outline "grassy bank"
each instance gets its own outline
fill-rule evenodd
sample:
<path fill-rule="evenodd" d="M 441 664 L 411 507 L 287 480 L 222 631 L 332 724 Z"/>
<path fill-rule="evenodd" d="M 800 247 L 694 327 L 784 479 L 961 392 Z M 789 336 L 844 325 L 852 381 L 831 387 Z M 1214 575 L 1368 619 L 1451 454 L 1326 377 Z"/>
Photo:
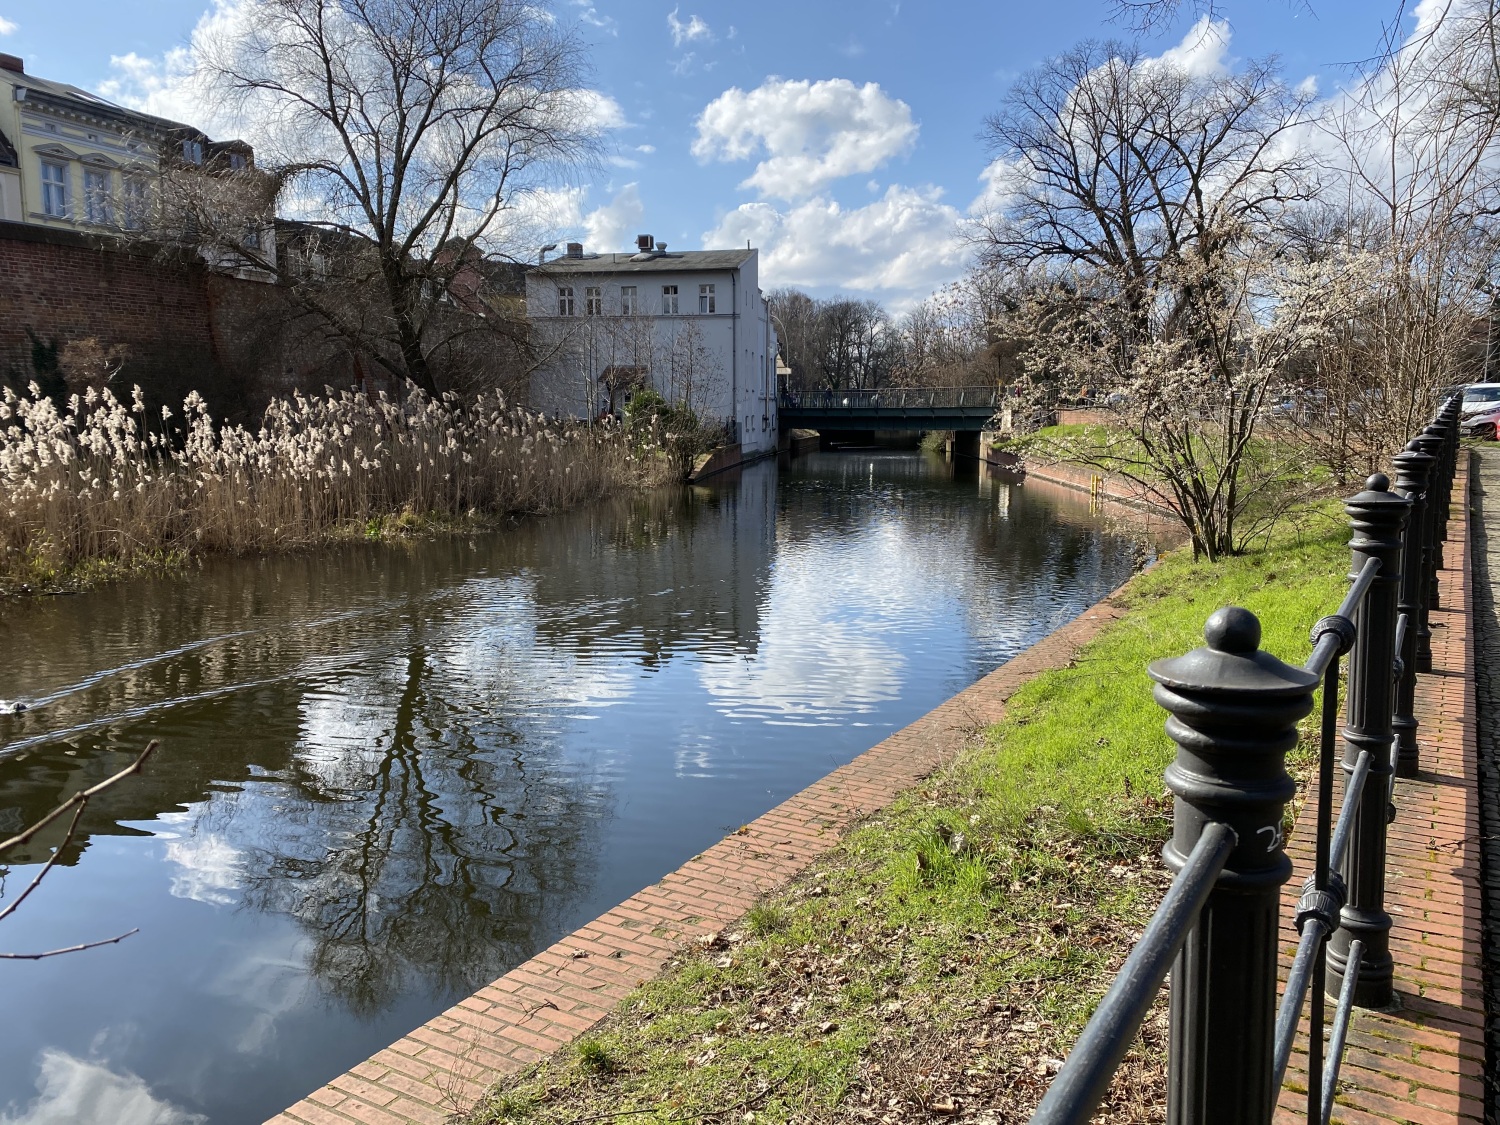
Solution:
<path fill-rule="evenodd" d="M 202 553 L 269 551 L 353 536 L 380 537 L 509 515 L 544 513 L 638 486 L 662 483 L 674 475 L 653 434 L 643 443 L 617 426 L 551 421 L 493 396 L 443 405 L 416 394 L 401 402 L 347 392 L 274 401 L 257 431 L 217 424 L 194 394 L 175 417 L 147 418 L 138 395 L 130 405 L 92 391 L 60 411 L 46 398 L 19 398 L 7 390 L 0 411 L 0 585 L 43 587 L 174 565 Z"/>
<path fill-rule="evenodd" d="M 1131 612 L 1088 646 L 1070 666 L 1041 675 L 1012 697 L 1007 717 L 962 757 L 856 831 L 791 887 L 770 897 L 714 941 L 679 958 L 662 978 L 641 988 L 595 1034 L 490 1093 L 471 1122 L 757 1122 L 1016 1121 L 1028 1115 L 1167 885 L 1157 853 L 1170 827 L 1161 774 L 1172 753 L 1143 668 L 1149 660 L 1194 648 L 1207 615 L 1226 602 L 1248 606 L 1263 617 L 1266 648 L 1292 661 L 1306 656 L 1309 624 L 1335 606 L 1345 582 L 1347 532 L 1327 509 L 1269 550 L 1211 565 L 1177 551 L 1119 596 Z M 1162 1118 L 1164 1030 L 1160 1016 L 1149 1022 L 1097 1120 L 1148 1121 Z"/>

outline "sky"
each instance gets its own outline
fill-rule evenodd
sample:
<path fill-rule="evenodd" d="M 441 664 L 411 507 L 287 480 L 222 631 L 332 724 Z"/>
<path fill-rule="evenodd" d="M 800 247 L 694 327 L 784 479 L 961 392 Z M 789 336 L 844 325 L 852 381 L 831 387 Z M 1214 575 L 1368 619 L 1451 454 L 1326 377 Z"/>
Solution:
<path fill-rule="evenodd" d="M 540 241 L 574 240 L 600 252 L 632 249 L 636 233 L 650 233 L 676 250 L 757 246 L 764 288 L 792 285 L 820 296 L 842 294 L 879 300 L 898 313 L 962 274 L 968 256 L 962 223 L 984 199 L 990 160 L 978 135 L 1016 77 L 1085 39 L 1133 39 L 1126 27 L 1112 21 L 1109 0 L 997 0 L 939 3 L 904 0 L 763 0 L 747 5 L 697 0 L 552 0 L 554 14 L 585 40 L 607 149 L 599 164 L 551 194 Z M 193 31 L 203 21 L 223 18 L 246 0 L 73 0 L 69 4 L 0 0 L 0 50 L 24 57 L 28 71 L 207 128 L 186 85 Z M 1384 24 L 1398 17 L 1394 0 L 1225 0 L 1222 24 L 1206 25 L 1187 3 L 1178 18 L 1139 42 L 1149 54 L 1175 51 L 1224 63 L 1276 54 L 1292 84 L 1311 79 L 1328 95 L 1351 80 L 1351 65 L 1376 53 Z"/>

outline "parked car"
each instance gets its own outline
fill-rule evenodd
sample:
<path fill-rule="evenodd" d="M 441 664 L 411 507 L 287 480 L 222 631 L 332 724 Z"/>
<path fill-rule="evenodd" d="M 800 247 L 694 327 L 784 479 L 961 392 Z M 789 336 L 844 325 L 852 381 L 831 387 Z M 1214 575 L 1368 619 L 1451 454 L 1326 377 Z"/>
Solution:
<path fill-rule="evenodd" d="M 1481 413 L 1487 412 L 1500 405 L 1500 383 L 1476 383 L 1466 387 L 1463 392 L 1460 411 L 1462 418 Z"/>
<path fill-rule="evenodd" d="M 1458 434 L 1465 438 L 1482 438 L 1489 441 L 1496 441 L 1497 426 L 1500 426 L 1500 402 L 1492 402 L 1485 410 L 1480 410 L 1472 414 L 1464 414 L 1458 423 Z"/>

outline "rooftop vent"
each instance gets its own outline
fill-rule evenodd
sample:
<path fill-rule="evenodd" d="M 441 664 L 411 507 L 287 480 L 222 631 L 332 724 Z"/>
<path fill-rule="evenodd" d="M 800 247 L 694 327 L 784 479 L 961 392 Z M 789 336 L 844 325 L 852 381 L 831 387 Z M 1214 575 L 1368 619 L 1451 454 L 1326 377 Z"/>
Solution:
<path fill-rule="evenodd" d="M 667 244 L 664 242 L 657 242 L 655 248 L 657 253 L 665 254 L 667 249 Z"/>
<path fill-rule="evenodd" d="M 566 244 L 566 257 L 575 259 L 583 257 L 583 244 L 578 242 L 570 242 Z"/>
<path fill-rule="evenodd" d="M 0 69 L 8 70 L 18 74 L 24 74 L 24 64 L 21 58 L 10 54 L 0 53 Z"/>
<path fill-rule="evenodd" d="M 654 241 L 652 236 L 648 234 L 639 234 L 636 239 L 638 251 L 642 253 L 648 253 L 654 249 Z"/>

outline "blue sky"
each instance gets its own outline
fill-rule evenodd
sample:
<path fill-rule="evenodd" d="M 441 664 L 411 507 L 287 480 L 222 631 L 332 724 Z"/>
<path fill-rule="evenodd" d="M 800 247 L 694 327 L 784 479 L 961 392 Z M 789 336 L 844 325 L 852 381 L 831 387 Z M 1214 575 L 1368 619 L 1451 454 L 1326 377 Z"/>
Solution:
<path fill-rule="evenodd" d="M 625 250 L 637 232 L 649 232 L 678 249 L 753 244 L 762 248 L 763 283 L 874 297 L 898 310 L 962 273 L 965 245 L 953 232 L 980 195 L 987 159 L 976 134 L 1015 76 L 1085 38 L 1128 38 L 1104 0 L 934 4 L 900 0 L 768 0 L 744 6 L 701 0 L 553 0 L 558 18 L 573 23 L 590 47 L 595 87 L 609 128 L 609 155 L 598 170 L 557 191 L 548 210 L 549 237 L 578 238 L 596 250 Z M 150 4 L 76 0 L 68 4 L 0 0 L 0 50 L 24 56 L 28 70 L 202 125 L 180 80 L 195 25 L 213 15 L 214 0 L 154 0 Z M 1229 0 L 1227 34 L 1203 42 L 1190 10 L 1141 44 L 1153 54 L 1181 45 L 1232 59 L 1278 54 L 1291 81 L 1314 77 L 1326 93 L 1348 78 L 1347 64 L 1373 54 L 1395 3 L 1353 0 Z"/>

